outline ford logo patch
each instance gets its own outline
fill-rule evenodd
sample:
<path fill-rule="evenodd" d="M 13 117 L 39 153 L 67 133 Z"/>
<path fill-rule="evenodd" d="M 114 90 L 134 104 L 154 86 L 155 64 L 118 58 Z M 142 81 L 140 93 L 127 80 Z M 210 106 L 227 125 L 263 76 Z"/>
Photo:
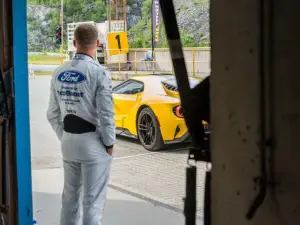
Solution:
<path fill-rule="evenodd" d="M 78 71 L 65 71 L 61 73 L 60 73 L 57 78 L 59 82 L 64 83 L 73 84 L 77 84 L 82 82 L 86 80 L 86 79 L 85 75 Z"/>

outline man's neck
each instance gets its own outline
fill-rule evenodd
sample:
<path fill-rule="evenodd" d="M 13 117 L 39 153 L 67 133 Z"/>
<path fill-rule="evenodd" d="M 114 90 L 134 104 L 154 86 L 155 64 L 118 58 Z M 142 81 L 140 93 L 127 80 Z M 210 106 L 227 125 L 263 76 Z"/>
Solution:
<path fill-rule="evenodd" d="M 81 54 L 86 55 L 92 58 L 94 58 L 94 53 L 91 51 L 81 51 L 79 48 L 76 52 L 76 54 Z"/>

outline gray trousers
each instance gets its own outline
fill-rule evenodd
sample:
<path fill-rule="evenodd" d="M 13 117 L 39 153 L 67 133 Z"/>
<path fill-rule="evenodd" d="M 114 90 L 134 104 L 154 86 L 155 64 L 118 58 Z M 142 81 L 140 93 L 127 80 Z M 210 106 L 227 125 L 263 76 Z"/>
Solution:
<path fill-rule="evenodd" d="M 62 197 L 62 205 L 60 225 L 76 225 L 79 223 L 80 215 L 80 197 L 83 187 L 83 225 L 101 225 L 101 221 L 103 216 L 103 212 L 107 193 L 107 188 L 111 165 L 111 158 L 105 157 L 101 159 L 97 159 L 97 161 L 87 162 L 79 162 L 65 161 L 63 162 L 64 170 L 64 187 Z"/>

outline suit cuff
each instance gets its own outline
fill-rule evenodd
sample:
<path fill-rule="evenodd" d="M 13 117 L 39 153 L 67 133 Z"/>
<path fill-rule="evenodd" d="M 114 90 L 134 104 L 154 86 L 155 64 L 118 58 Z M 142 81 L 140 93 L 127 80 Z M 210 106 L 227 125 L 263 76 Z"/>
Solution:
<path fill-rule="evenodd" d="M 113 148 L 113 145 L 107 146 L 105 145 L 106 150 Z"/>

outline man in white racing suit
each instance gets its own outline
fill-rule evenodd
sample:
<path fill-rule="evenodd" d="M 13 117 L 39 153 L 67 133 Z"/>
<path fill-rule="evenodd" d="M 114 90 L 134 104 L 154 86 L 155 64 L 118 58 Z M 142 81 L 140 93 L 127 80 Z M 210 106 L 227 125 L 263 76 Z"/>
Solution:
<path fill-rule="evenodd" d="M 97 30 L 93 25 L 83 24 L 77 27 L 74 34 L 74 44 L 77 49 L 77 52 L 73 60 L 65 63 L 54 72 L 51 83 L 51 90 L 47 118 L 61 143 L 63 159 L 64 175 L 64 185 L 62 197 L 61 225 L 77 225 L 80 217 L 79 201 L 82 187 L 83 189 L 83 225 L 100 225 L 107 192 L 107 187 L 112 159 L 113 146 L 115 143 L 115 128 L 111 81 L 109 71 L 93 59 L 96 49 L 99 44 Z"/>

